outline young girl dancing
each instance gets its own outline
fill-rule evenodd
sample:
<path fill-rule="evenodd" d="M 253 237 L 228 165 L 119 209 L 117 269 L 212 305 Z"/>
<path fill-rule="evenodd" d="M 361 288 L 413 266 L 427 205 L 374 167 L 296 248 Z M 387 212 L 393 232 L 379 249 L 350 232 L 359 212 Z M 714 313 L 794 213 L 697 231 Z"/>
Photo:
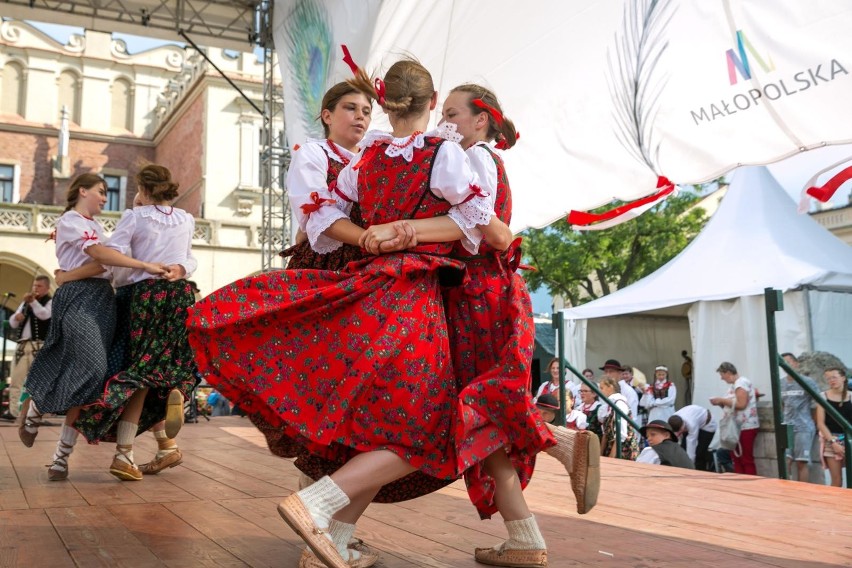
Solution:
<path fill-rule="evenodd" d="M 187 310 L 194 302 L 194 295 L 187 279 L 198 265 L 190 250 L 195 218 L 169 204 L 178 196 L 178 184 L 172 181 L 170 171 L 162 166 L 151 164 L 141 169 L 136 178 L 140 206 L 125 212 L 107 246 L 121 252 L 132 250 L 137 259 L 161 258 L 167 263 L 169 271 L 161 278 L 153 278 L 142 270 L 134 270 L 125 275 L 125 289 L 129 291 L 129 366 L 109 378 L 98 400 L 82 409 L 74 425 L 91 443 L 116 438 L 116 453 L 109 471 L 121 480 L 141 480 L 143 473 L 135 464 L 132 450 L 134 437 L 165 419 L 164 429 L 154 429 L 159 448 L 158 454 L 148 468 L 153 473 L 176 462 L 180 455 L 173 440 L 182 423 L 183 401 L 196 384 L 185 324 Z"/>
<path fill-rule="evenodd" d="M 65 480 L 68 475 L 68 458 L 73 451 L 78 432 L 72 427 L 81 407 L 98 399 L 102 392 L 107 372 L 107 358 L 115 324 L 115 305 L 110 272 L 101 272 L 96 276 L 62 285 L 54 298 L 52 323 L 46 340 L 28 375 L 26 385 L 32 399 L 19 432 L 22 442 L 30 448 L 34 443 L 43 413 L 65 413 L 65 419 L 48 474 L 50 481 Z M 101 225 L 94 218 L 106 202 L 106 184 L 100 176 L 88 173 L 79 176 L 72 181 L 67 194 L 67 208 L 55 225 L 56 252 L 61 270 L 69 271 L 88 263 L 93 259 L 103 266 L 122 266 L 153 274 L 163 274 L 167 271 L 163 265 L 133 259 L 106 247 Z"/>
<path fill-rule="evenodd" d="M 212 294 L 193 308 L 188 326 L 201 371 L 221 393 L 253 411 L 275 413 L 281 418 L 294 455 L 315 454 L 345 463 L 331 475 L 283 500 L 278 511 L 326 565 L 343 568 L 353 556 L 345 547 L 358 518 L 382 486 L 418 470 L 437 478 L 456 479 L 461 473 L 454 438 L 459 418 L 438 278 L 439 269 L 460 270 L 460 263 L 447 257 L 452 245 L 426 243 L 428 234 L 415 249 L 351 262 L 344 271 L 283 271 L 239 281 Z M 356 244 L 364 229 L 350 222 L 339 205 L 359 201 L 365 226 L 405 218 L 425 218 L 448 214 L 469 232 L 481 225 L 487 235 L 493 213 L 459 145 L 422 132 L 437 101 L 431 77 L 420 64 L 408 60 L 394 63 L 374 94 L 390 117 L 393 133 L 368 133 L 362 153 L 340 173 L 334 193 L 326 192 L 306 224 L 308 238 L 316 252 L 331 252 L 342 242 Z M 373 90 L 373 83 L 364 74 L 352 82 L 364 91 Z M 347 530 L 328 534 L 332 516 Z"/>

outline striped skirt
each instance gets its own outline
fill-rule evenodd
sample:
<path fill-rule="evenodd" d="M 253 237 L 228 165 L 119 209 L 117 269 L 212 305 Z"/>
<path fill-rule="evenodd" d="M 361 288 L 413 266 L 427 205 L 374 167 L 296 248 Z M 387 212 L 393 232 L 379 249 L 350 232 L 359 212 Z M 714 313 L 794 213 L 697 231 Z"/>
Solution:
<path fill-rule="evenodd" d="M 28 374 L 25 387 L 41 413 L 63 413 L 73 407 L 86 405 L 98 399 L 102 392 L 108 369 L 108 349 L 112 341 L 115 323 L 115 303 L 113 290 L 108 280 L 97 278 L 92 278 L 65 284 L 58 289 L 53 299 L 51 325 L 44 345 L 38 353 Z"/>

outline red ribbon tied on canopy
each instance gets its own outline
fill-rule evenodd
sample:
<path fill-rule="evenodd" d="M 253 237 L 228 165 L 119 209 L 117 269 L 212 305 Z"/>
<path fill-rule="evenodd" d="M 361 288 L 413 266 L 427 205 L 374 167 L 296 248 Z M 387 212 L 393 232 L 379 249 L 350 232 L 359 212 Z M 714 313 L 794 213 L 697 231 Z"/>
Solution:
<path fill-rule="evenodd" d="M 675 190 L 675 185 L 664 176 L 659 176 L 657 181 L 656 192 L 643 198 L 619 206 L 601 213 L 591 213 L 573 210 L 569 214 L 567 221 L 570 224 L 580 226 L 586 226 L 616 218 L 632 210 L 665 198 Z"/>
<path fill-rule="evenodd" d="M 852 178 L 852 165 L 842 170 L 821 187 L 809 187 L 805 192 L 821 202 L 826 202 L 830 200 L 839 188 L 839 187 Z"/>

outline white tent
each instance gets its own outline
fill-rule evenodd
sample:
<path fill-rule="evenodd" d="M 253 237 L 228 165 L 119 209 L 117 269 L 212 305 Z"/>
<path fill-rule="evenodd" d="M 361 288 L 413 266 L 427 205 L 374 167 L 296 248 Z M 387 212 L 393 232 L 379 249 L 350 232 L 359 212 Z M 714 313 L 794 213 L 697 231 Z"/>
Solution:
<path fill-rule="evenodd" d="M 607 358 L 615 358 L 648 372 L 661 363 L 669 366 L 673 378 L 679 379 L 679 405 L 683 403 L 684 381 L 680 378 L 681 350 L 689 351 L 694 361 L 693 403 L 708 406 L 707 398 L 721 394 L 724 388 L 715 370 L 721 361 L 730 361 L 763 392 L 770 396 L 769 370 L 763 291 L 767 286 L 784 291 L 784 311 L 777 313 L 778 350 L 798 353 L 812 349 L 832 352 L 850 365 L 852 355 L 852 249 L 808 216 L 796 214 L 796 206 L 765 167 L 738 168 L 721 206 L 698 237 L 674 259 L 654 273 L 628 287 L 593 302 L 564 311 L 567 324 L 565 340 L 569 360 L 578 368 L 602 365 Z"/>

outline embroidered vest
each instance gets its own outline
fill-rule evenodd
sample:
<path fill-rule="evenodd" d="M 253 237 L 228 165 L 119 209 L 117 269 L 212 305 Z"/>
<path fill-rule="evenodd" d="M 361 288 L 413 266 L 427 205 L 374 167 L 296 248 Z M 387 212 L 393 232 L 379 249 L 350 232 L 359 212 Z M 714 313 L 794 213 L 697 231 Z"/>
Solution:
<path fill-rule="evenodd" d="M 656 381 L 654 384 L 653 390 L 653 394 L 655 399 L 660 399 L 668 397 L 669 390 L 672 385 L 671 381 L 666 381 L 659 390 L 656 387 Z"/>
<path fill-rule="evenodd" d="M 435 157 L 443 140 L 436 137 L 427 137 L 422 148 L 415 148 L 412 160 L 408 162 L 401 156 L 390 157 L 385 154 L 387 142 L 378 141 L 364 152 L 357 166 L 358 174 L 359 202 L 365 227 L 401 219 L 430 218 L 446 214 L 452 206 L 445 200 L 435 195 L 431 190 L 431 172 Z M 448 254 L 452 243 L 426 243 L 417 246 L 411 251 L 435 254 Z"/>
<path fill-rule="evenodd" d="M 47 320 L 41 320 L 35 316 L 31 307 L 27 304 L 22 312 L 24 315 L 24 320 L 17 329 L 17 335 L 16 339 L 20 341 L 24 329 L 29 321 L 31 328 L 31 339 L 34 340 L 44 341 L 46 339 L 51 320 L 49 317 Z M 50 294 L 45 294 L 43 297 L 37 300 L 44 307 L 51 299 Z"/>

